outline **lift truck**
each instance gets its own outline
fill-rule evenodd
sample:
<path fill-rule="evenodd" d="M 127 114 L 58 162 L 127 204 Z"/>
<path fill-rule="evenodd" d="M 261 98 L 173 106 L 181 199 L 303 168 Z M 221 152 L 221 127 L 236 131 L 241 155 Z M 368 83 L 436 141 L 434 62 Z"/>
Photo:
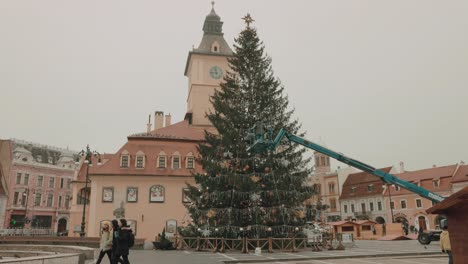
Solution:
<path fill-rule="evenodd" d="M 326 155 L 360 170 L 370 173 L 380 178 L 385 184 L 392 184 L 408 190 L 436 203 L 440 202 L 446 198 L 436 193 L 430 191 L 410 182 L 401 179 L 391 174 L 375 168 L 369 165 L 322 146 L 290 133 L 284 128 L 279 131 L 277 135 L 273 138 L 273 132 L 271 127 L 267 126 L 260 122 L 257 122 L 254 127 L 250 129 L 245 139 L 251 143 L 247 150 L 252 153 L 260 153 L 268 150 L 273 151 L 279 146 L 285 137 L 289 142 L 293 142 Z M 436 230 L 420 233 L 418 236 L 418 241 L 424 245 L 430 244 L 431 241 L 436 241 L 440 240 L 440 235 L 441 231 Z"/>

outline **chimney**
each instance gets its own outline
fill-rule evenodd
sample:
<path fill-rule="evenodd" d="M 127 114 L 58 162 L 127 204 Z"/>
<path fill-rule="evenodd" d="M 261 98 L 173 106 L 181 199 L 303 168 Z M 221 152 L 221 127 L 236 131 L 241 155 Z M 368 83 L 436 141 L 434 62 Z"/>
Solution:
<path fill-rule="evenodd" d="M 167 114 L 169 115 L 165 115 L 165 127 L 167 127 L 171 125 L 171 114 Z"/>
<path fill-rule="evenodd" d="M 400 167 L 400 173 L 401 173 L 405 172 L 404 163 L 403 161 L 400 161 L 399 165 Z"/>
<path fill-rule="evenodd" d="M 164 112 L 160 111 L 155 111 L 155 115 L 154 120 L 155 120 L 154 125 L 154 130 L 156 130 L 162 128 L 163 126 Z"/>
<path fill-rule="evenodd" d="M 150 133 L 151 131 L 151 119 L 150 121 L 151 117 L 151 114 L 150 114 L 148 119 L 147 128 L 147 133 Z"/>

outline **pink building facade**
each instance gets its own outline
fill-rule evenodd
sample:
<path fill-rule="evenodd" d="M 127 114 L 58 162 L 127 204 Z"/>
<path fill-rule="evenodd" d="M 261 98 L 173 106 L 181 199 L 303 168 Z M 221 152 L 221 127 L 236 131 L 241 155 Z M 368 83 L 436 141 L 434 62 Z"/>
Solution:
<path fill-rule="evenodd" d="M 396 222 L 407 222 L 411 230 L 431 230 L 438 229 L 442 216 L 429 214 L 425 211 L 436 204 L 429 200 L 407 190 L 392 185 L 384 190 L 385 203 L 393 208 L 393 220 Z M 418 185 L 426 189 L 436 193 L 442 196 L 447 197 L 454 193 L 453 183 L 456 178 L 458 184 L 468 183 L 468 176 L 463 182 L 454 176 L 462 174 L 461 173 L 466 170 L 467 165 L 459 164 L 446 166 L 429 168 L 421 170 L 404 172 L 396 175 L 400 178 Z M 392 220 L 392 210 L 387 210 L 387 218 Z"/>
<path fill-rule="evenodd" d="M 9 195 L 6 208 L 3 228 L 32 229 L 44 229 L 48 230 L 52 233 L 66 233 L 69 226 L 69 211 L 71 195 L 71 181 L 73 177 L 75 169 L 75 164 L 73 160 L 73 152 L 68 150 L 48 146 L 17 140 L 11 140 L 12 158 L 12 165 L 10 170 L 9 189 Z"/>

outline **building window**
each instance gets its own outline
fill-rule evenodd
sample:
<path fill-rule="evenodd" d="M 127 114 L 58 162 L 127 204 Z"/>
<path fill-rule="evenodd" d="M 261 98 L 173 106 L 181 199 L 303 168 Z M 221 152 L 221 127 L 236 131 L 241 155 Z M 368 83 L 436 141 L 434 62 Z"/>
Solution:
<path fill-rule="evenodd" d="M 54 188 L 55 182 L 55 178 L 54 177 L 50 177 L 49 179 L 49 183 L 48 187 L 50 188 Z"/>
<path fill-rule="evenodd" d="M 433 180 L 433 187 L 435 188 L 439 188 L 440 184 L 440 181 L 439 180 L 435 180 L 434 182 Z"/>
<path fill-rule="evenodd" d="M 43 185 L 43 176 L 38 176 L 37 185 L 37 186 L 42 187 Z"/>
<path fill-rule="evenodd" d="M 64 180 L 66 179 L 62 178 L 60 180 L 60 188 L 63 189 L 64 187 Z"/>
<path fill-rule="evenodd" d="M 320 166 L 319 159 L 319 157 L 315 157 L 315 166 L 318 167 Z"/>
<path fill-rule="evenodd" d="M 354 231 L 354 227 L 352 226 L 342 226 L 342 232 L 352 232 Z"/>
<path fill-rule="evenodd" d="M 396 192 L 400 191 L 400 186 L 396 185 L 395 186 L 395 191 L 398 191 Z"/>
<path fill-rule="evenodd" d="M 355 212 L 355 208 L 354 204 L 351 204 L 351 212 L 354 213 Z"/>
<path fill-rule="evenodd" d="M 40 193 L 36 193 L 35 195 L 34 202 L 34 206 L 39 206 L 41 205 L 41 201 L 42 195 Z"/>
<path fill-rule="evenodd" d="M 374 206 L 373 202 L 370 202 L 369 205 L 371 213 L 373 210 L 374 212 Z"/>
<path fill-rule="evenodd" d="M 21 173 L 17 173 L 16 182 L 16 184 L 21 184 L 22 173 L 21 175 Z"/>
<path fill-rule="evenodd" d="M 70 197 L 68 195 L 66 196 L 65 197 L 65 208 L 67 208 L 68 210 L 69 206 Z"/>
<path fill-rule="evenodd" d="M 14 194 L 13 205 L 18 205 L 19 201 L 19 192 L 15 192 Z"/>
<path fill-rule="evenodd" d="M 406 209 L 406 200 L 401 200 L 400 204 L 401 202 L 401 209 Z"/>
<path fill-rule="evenodd" d="M 71 179 L 67 179 L 67 189 L 70 189 L 71 185 Z"/>
<path fill-rule="evenodd" d="M 121 158 L 121 167 L 124 168 L 128 168 L 129 166 L 129 155 L 122 155 Z"/>
<path fill-rule="evenodd" d="M 351 194 L 354 194 L 356 190 L 356 187 L 351 187 Z"/>
<path fill-rule="evenodd" d="M 348 206 L 346 205 L 344 205 L 344 213 L 347 213 L 348 211 Z"/>
<path fill-rule="evenodd" d="M 422 200 L 420 199 L 416 199 L 416 207 L 418 208 L 422 208 Z"/>
<path fill-rule="evenodd" d="M 23 181 L 24 185 L 28 185 L 29 183 L 29 174 L 25 174 Z"/>
<path fill-rule="evenodd" d="M 187 157 L 187 166 L 185 166 L 189 169 L 193 169 L 194 167 L 194 157 L 189 157 L 191 156 Z"/>
<path fill-rule="evenodd" d="M 391 209 L 395 209 L 394 202 L 393 200 L 391 203 L 390 201 L 390 205 Z"/>
<path fill-rule="evenodd" d="M 137 156 L 136 159 L 136 168 L 144 168 L 144 156 Z"/>
<path fill-rule="evenodd" d="M 373 189 L 373 184 L 371 184 L 367 186 L 367 190 L 368 192 L 372 192 L 374 188 Z"/>
<path fill-rule="evenodd" d="M 161 168 L 166 168 L 166 156 L 159 156 L 158 161 L 158 167 Z"/>
<path fill-rule="evenodd" d="M 377 201 L 378 211 L 382 211 L 382 205 L 381 201 L 378 201 L 378 203 Z"/>
<path fill-rule="evenodd" d="M 335 211 L 336 209 L 336 199 L 330 199 L 330 207 L 332 211 Z"/>
<path fill-rule="evenodd" d="M 364 214 L 366 211 L 366 204 L 365 203 L 361 203 L 361 209 Z"/>
<path fill-rule="evenodd" d="M 329 183 L 329 190 L 330 194 L 334 194 L 335 192 L 335 184 L 333 183 Z"/>
<path fill-rule="evenodd" d="M 52 207 L 53 203 L 53 194 L 48 194 L 47 199 L 47 205 L 45 206 L 49 207 Z"/>
<path fill-rule="evenodd" d="M 61 208 L 62 208 L 62 196 L 59 196 L 58 203 L 58 207 Z"/>
<path fill-rule="evenodd" d="M 172 161 L 172 168 L 175 169 L 179 169 L 180 167 L 180 156 L 173 156 Z"/>

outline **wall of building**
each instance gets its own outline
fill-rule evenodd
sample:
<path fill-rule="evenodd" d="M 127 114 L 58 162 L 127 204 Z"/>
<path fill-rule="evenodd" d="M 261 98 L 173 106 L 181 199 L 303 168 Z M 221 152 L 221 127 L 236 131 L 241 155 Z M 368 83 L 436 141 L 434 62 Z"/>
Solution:
<path fill-rule="evenodd" d="M 99 236 L 100 222 L 106 220 L 111 220 L 115 218 L 114 211 L 122 206 L 125 211 L 124 217 L 128 220 L 136 220 L 137 238 L 143 238 L 152 241 L 157 234 L 162 232 L 167 220 L 176 220 L 178 225 L 182 225 L 184 221 L 188 222 L 189 216 L 185 207 L 184 207 L 182 190 L 187 187 L 186 183 L 194 184 L 194 177 L 161 177 L 139 176 L 92 176 L 92 188 L 90 210 L 88 225 L 88 232 L 87 236 Z M 149 198 L 150 194 L 150 188 L 155 185 L 163 186 L 165 191 L 164 198 L 164 202 L 150 202 Z M 134 187 L 138 188 L 137 202 L 127 202 L 127 187 Z M 112 202 L 103 202 L 103 195 L 104 188 L 113 188 L 113 197 Z"/>

